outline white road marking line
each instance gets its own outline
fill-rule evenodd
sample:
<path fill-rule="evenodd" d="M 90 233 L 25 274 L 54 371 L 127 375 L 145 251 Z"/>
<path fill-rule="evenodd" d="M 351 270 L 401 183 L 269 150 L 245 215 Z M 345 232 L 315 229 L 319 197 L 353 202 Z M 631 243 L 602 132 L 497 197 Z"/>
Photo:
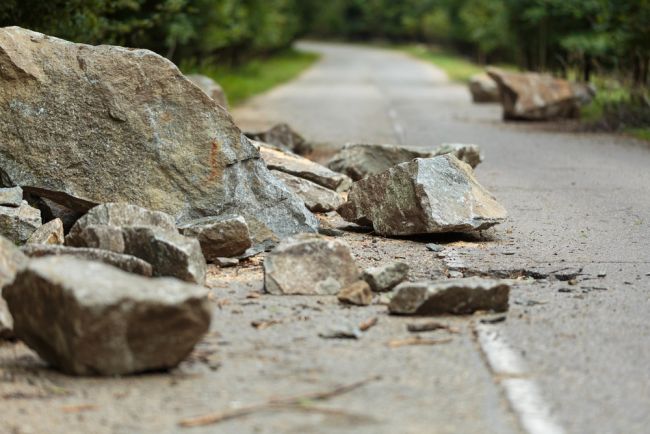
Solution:
<path fill-rule="evenodd" d="M 525 364 L 519 356 L 509 345 L 497 326 L 485 324 L 476 324 L 475 329 L 478 342 L 494 375 L 498 377 L 511 407 L 518 417 L 525 432 L 529 434 L 565 434 L 564 430 L 552 417 L 550 409 L 542 397 L 538 387 L 534 381 L 526 377 L 527 371 Z"/>

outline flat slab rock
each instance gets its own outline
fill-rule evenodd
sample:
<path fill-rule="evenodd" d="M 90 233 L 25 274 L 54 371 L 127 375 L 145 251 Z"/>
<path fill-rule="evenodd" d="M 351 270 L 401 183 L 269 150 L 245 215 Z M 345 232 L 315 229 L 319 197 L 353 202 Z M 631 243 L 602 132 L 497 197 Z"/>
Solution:
<path fill-rule="evenodd" d="M 0 236 L 3 236 L 18 244 L 24 244 L 34 232 L 40 227 L 42 223 L 40 210 L 32 207 L 23 199 L 19 207 L 6 207 L 0 206 Z"/>
<path fill-rule="evenodd" d="M 18 271 L 26 266 L 28 262 L 28 258 L 16 247 L 12 241 L 0 236 L 0 339 L 13 338 L 13 320 L 5 302 L 2 296 L 2 288 L 13 281 L 15 276 Z"/>
<path fill-rule="evenodd" d="M 454 155 L 446 154 L 435 158 L 419 159 L 400 164 L 378 175 L 371 176 L 354 183 L 349 193 L 347 202 L 336 211 L 346 220 L 366 226 L 371 226 L 378 234 L 386 236 L 396 236 L 450 232 L 461 232 L 483 230 L 503 221 L 507 215 L 506 211 L 487 190 L 478 183 L 470 166 L 460 161 Z"/>
<path fill-rule="evenodd" d="M 272 170 L 273 175 L 285 183 L 286 186 L 300 197 L 304 202 L 306 206 L 310 211 L 319 213 L 328 212 L 335 210 L 344 202 L 340 194 L 334 191 L 302 178 L 286 173 L 280 171 Z"/>
<path fill-rule="evenodd" d="M 123 375 L 146 371 L 172 368 L 186 357 L 210 326 L 211 314 L 206 289 L 174 279 L 151 279 L 127 273 L 104 264 L 63 256 L 34 259 L 18 273 L 14 282 L 3 289 L 3 295 L 13 316 L 15 334 L 46 361 L 63 372 L 74 375 Z"/>
<path fill-rule="evenodd" d="M 335 295 L 342 289 L 360 280 L 360 271 L 353 258 L 348 245 L 341 241 L 329 239 L 320 235 L 310 234 L 302 234 L 284 240 L 271 252 L 264 258 L 264 278 L 266 291 L 272 294 L 299 295 Z"/>
<path fill-rule="evenodd" d="M 509 295 L 510 287 L 508 283 L 501 280 L 492 280 L 475 277 L 437 281 L 423 281 L 402 283 L 395 288 L 395 293 L 388 306 L 390 313 L 396 314 L 413 315 L 469 314 L 478 311 L 488 311 L 503 312 L 508 310 Z"/>
<path fill-rule="evenodd" d="M 317 232 L 318 221 L 304 206 L 301 200 L 288 190 L 271 175 L 255 147 L 238 129 L 227 111 L 184 76 L 172 62 L 150 51 L 105 45 L 95 46 L 73 43 L 17 27 L 0 28 L 0 62 L 3 66 L 0 84 L 0 130 L 6 133 L 0 144 L 0 168 L 6 181 L 20 186 L 31 195 L 50 199 L 71 209 L 85 212 L 97 204 L 109 202 L 125 202 L 168 213 L 179 223 L 207 216 L 227 214 L 243 215 L 247 220 L 255 218 L 279 238 L 301 232 Z"/>
<path fill-rule="evenodd" d="M 196 238 L 199 242 L 205 259 L 209 262 L 213 262 L 220 258 L 234 257 L 243 255 L 253 244 L 247 223 L 242 216 L 222 216 L 218 217 L 208 217 L 192 221 L 180 226 L 179 231 L 185 236 L 192 238 Z"/>

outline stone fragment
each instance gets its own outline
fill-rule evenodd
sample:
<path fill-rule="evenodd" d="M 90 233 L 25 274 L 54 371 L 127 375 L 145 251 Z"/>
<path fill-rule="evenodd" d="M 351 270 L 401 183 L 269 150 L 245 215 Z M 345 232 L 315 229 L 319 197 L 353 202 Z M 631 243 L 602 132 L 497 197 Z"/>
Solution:
<path fill-rule="evenodd" d="M 508 310 L 509 286 L 504 280 L 491 280 L 475 277 L 466 278 L 435 281 L 404 282 L 395 288 L 395 294 L 392 298 L 388 307 L 390 312 L 396 314 L 419 315 L 459 314 L 470 314 L 476 311 L 488 311 L 503 312 Z"/>
<path fill-rule="evenodd" d="M 562 79 L 555 78 L 548 74 L 507 72 L 496 68 L 488 68 L 488 75 L 494 79 L 499 87 L 504 119 L 537 120 L 548 120 L 560 118 L 573 118 L 579 116 L 581 106 L 591 101 L 595 95 L 595 90 L 587 84 L 575 83 Z"/>
<path fill-rule="evenodd" d="M 94 46 L 73 43 L 17 27 L 0 28 L 0 63 L 3 77 L 0 81 L 0 131 L 6 133 L 0 143 L 0 170 L 4 184 L 21 185 L 27 194 L 49 199 L 73 210 L 85 212 L 100 203 L 124 202 L 167 213 L 180 223 L 202 217 L 229 214 L 243 215 L 250 227 L 249 217 L 255 217 L 279 238 L 302 232 L 316 232 L 319 222 L 304 206 L 302 201 L 271 175 L 255 147 L 235 125 L 229 113 L 185 77 L 172 62 L 150 51 L 104 45 Z"/>
<path fill-rule="evenodd" d="M 46 361 L 67 374 L 78 375 L 121 375 L 172 368 L 186 357 L 209 327 L 211 315 L 206 289 L 174 279 L 151 279 L 127 273 L 104 264 L 64 256 L 33 259 L 17 276 L 13 283 L 3 288 L 3 293 L 14 319 L 14 333 Z"/>
<path fill-rule="evenodd" d="M 264 264 L 265 290 L 272 294 L 299 295 L 334 295 L 344 288 L 360 279 L 360 272 L 352 256 L 348 245 L 341 241 L 327 238 L 316 234 L 302 234 L 284 240 L 270 253 L 265 257 Z"/>
<path fill-rule="evenodd" d="M 22 201 L 20 207 L 0 207 L 0 235 L 5 237 L 17 244 L 24 244 L 29 238 L 41 225 L 41 216 L 39 210 L 28 205 L 27 201 Z"/>
<path fill-rule="evenodd" d="M 460 161 L 453 155 L 447 154 L 436 158 L 420 159 L 400 164 L 378 175 L 370 176 L 355 183 L 349 192 L 348 199 L 337 211 L 345 220 L 372 227 L 378 234 L 386 236 L 396 236 L 433 233 L 474 231 L 488 228 L 506 219 L 506 211 L 487 190 L 477 182 L 469 165 Z"/>
<path fill-rule="evenodd" d="M 494 79 L 493 79 L 486 73 L 479 73 L 470 78 L 468 86 L 474 103 L 492 103 L 500 101 L 500 95 L 498 86 Z"/>
<path fill-rule="evenodd" d="M 2 295 L 2 288 L 13 281 L 17 272 L 26 266 L 28 262 L 28 258 L 16 247 L 12 241 L 0 236 L 0 340 L 13 338 L 13 320 Z"/>
<path fill-rule="evenodd" d="M 380 266 L 368 268 L 363 271 L 362 277 L 369 285 L 373 292 L 387 292 L 406 279 L 409 271 L 409 267 L 408 264 L 401 262 L 394 262 Z"/>
<path fill-rule="evenodd" d="M 234 267 L 238 265 L 240 261 L 236 258 L 222 257 L 220 257 L 215 259 L 214 263 L 217 265 L 222 268 Z"/>
<path fill-rule="evenodd" d="M 416 158 L 425 158 L 429 156 L 429 152 L 420 152 L 399 146 L 394 145 L 364 144 L 346 144 L 328 163 L 328 167 L 333 170 L 348 175 L 352 180 L 357 181 L 371 175 L 376 175 L 398 164 L 410 161 Z"/>
<path fill-rule="evenodd" d="M 319 332 L 319 337 L 326 339 L 358 339 L 362 337 L 362 332 L 358 325 L 352 323 L 346 320 L 342 320 L 338 322 L 325 328 L 323 331 Z"/>
<path fill-rule="evenodd" d="M 326 188 L 339 192 L 348 190 L 352 182 L 348 176 L 334 172 L 326 167 L 300 156 L 261 144 L 259 148 L 262 157 L 266 163 L 269 169 L 280 171 L 311 181 Z"/>
<path fill-rule="evenodd" d="M 70 256 L 84 260 L 100 262 L 116 267 L 126 272 L 149 277 L 153 275 L 151 264 L 139 258 L 133 256 L 106 250 L 91 248 L 78 248 L 55 245 L 37 244 L 28 244 L 21 247 L 21 251 L 27 256 L 33 258 L 52 256 Z"/>
<path fill-rule="evenodd" d="M 431 155 L 431 157 L 448 154 L 452 154 L 462 161 L 468 164 L 473 168 L 476 168 L 483 160 L 483 158 L 479 146 L 471 144 L 443 144 L 434 151 Z"/>
<path fill-rule="evenodd" d="M 279 179 L 292 191 L 302 199 L 309 210 L 313 212 L 327 212 L 335 210 L 344 202 L 339 193 L 321 186 L 310 181 L 281 171 L 272 170 L 272 173 Z"/>
<path fill-rule="evenodd" d="M 215 101 L 222 107 L 228 109 L 229 106 L 226 94 L 221 85 L 220 85 L 212 79 L 206 76 L 198 74 L 190 74 L 185 76 L 193 83 L 197 86 L 207 95 Z"/>
<path fill-rule="evenodd" d="M 360 280 L 344 288 L 339 292 L 337 297 L 340 302 L 350 304 L 362 306 L 366 306 L 372 304 L 373 295 L 369 285 L 366 281 Z"/>
<path fill-rule="evenodd" d="M 247 137 L 257 141 L 261 142 L 301 155 L 305 155 L 312 151 L 312 146 L 299 134 L 295 131 L 286 123 L 281 123 L 275 125 L 266 131 L 246 133 Z"/>
<path fill-rule="evenodd" d="M 253 244 L 247 223 L 243 217 L 239 216 L 222 216 L 220 217 L 208 217 L 189 222 L 179 227 L 179 231 L 185 236 L 198 239 L 205 259 L 209 262 L 213 262 L 218 258 L 239 256 L 245 253 Z"/>
<path fill-rule="evenodd" d="M 62 220 L 58 219 L 52 220 L 36 229 L 32 234 L 27 241 L 27 244 L 43 244 L 62 245 L 64 242 L 64 229 Z"/>
<path fill-rule="evenodd" d="M 23 190 L 19 187 L 13 187 L 9 188 L 0 188 L 0 206 L 7 207 L 20 207 L 23 199 Z"/>

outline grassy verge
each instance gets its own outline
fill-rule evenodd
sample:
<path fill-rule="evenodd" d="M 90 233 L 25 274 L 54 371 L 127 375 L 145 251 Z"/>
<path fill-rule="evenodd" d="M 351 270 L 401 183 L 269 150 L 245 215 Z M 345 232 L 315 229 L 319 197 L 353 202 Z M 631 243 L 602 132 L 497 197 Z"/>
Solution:
<path fill-rule="evenodd" d="M 252 96 L 263 92 L 294 78 L 315 62 L 319 56 L 314 53 L 310 53 L 289 49 L 264 59 L 255 59 L 235 67 L 223 67 L 211 64 L 192 65 L 190 64 L 180 65 L 184 73 L 199 73 L 212 78 L 224 88 L 231 106 L 236 106 Z"/>
<path fill-rule="evenodd" d="M 408 45 L 396 47 L 400 50 L 422 60 L 430 62 L 445 71 L 451 80 L 459 82 L 468 82 L 471 77 L 476 74 L 484 71 L 484 67 L 474 63 L 461 56 L 446 51 L 437 47 L 429 47 L 421 45 Z"/>

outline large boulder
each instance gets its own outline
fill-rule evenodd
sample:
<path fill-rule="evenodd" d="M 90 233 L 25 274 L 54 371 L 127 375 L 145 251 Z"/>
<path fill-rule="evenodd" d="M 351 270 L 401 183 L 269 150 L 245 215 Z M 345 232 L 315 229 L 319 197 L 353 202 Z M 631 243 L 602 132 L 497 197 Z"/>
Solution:
<path fill-rule="evenodd" d="M 73 210 L 86 211 L 99 203 L 112 202 L 127 202 L 168 213 L 180 222 L 207 216 L 237 214 L 256 219 L 278 237 L 317 230 L 318 222 L 298 197 L 288 190 L 269 173 L 257 150 L 235 125 L 228 112 L 191 82 L 168 60 L 150 51 L 103 45 L 95 46 L 73 43 L 16 27 L 0 28 L 0 130 L 3 138 L 0 142 L 0 177 L 4 184 L 19 185 L 29 194 L 50 199 Z"/>
<path fill-rule="evenodd" d="M 29 259 L 9 240 L 0 235 L 0 339 L 4 339 L 13 337 L 13 321 L 6 304 L 2 296 L 2 288 L 13 281 L 16 273 L 27 265 Z"/>
<path fill-rule="evenodd" d="M 500 97 L 499 88 L 496 82 L 486 73 L 479 73 L 470 78 L 468 85 L 474 103 L 492 103 L 500 101 Z"/>
<path fill-rule="evenodd" d="M 334 191 L 307 180 L 284 172 L 273 170 L 273 174 L 302 199 L 309 210 L 313 212 L 328 212 L 337 209 L 343 202 L 341 195 Z"/>
<path fill-rule="evenodd" d="M 0 236 L 4 236 L 17 244 L 24 244 L 30 237 L 42 224 L 41 215 L 39 210 L 30 206 L 26 201 L 23 201 L 19 207 L 4 207 L 0 206 Z"/>
<path fill-rule="evenodd" d="M 478 183 L 474 177 L 471 167 L 449 153 L 435 158 L 419 159 L 400 164 L 378 175 L 370 176 L 353 184 L 348 196 L 348 201 L 337 210 L 344 219 L 366 226 L 371 226 L 378 234 L 386 236 L 397 236 L 449 232 L 465 232 L 485 229 L 503 221 L 506 217 L 506 211 L 487 190 Z"/>
<path fill-rule="evenodd" d="M 228 102 L 227 97 L 222 87 L 216 82 L 212 79 L 206 76 L 198 74 L 191 74 L 186 76 L 190 81 L 200 88 L 204 93 L 214 100 L 225 109 L 228 109 Z"/>
<path fill-rule="evenodd" d="M 495 80 L 498 85 L 502 103 L 504 119 L 539 120 L 546 120 L 562 118 L 573 118 L 579 115 L 581 106 L 591 101 L 596 92 L 588 85 L 580 83 L 575 83 L 562 79 L 555 78 L 548 74 L 507 72 L 496 68 L 488 68 L 488 75 Z"/>
<path fill-rule="evenodd" d="M 66 373 L 76 375 L 122 375 L 146 371 L 172 368 L 186 357 L 209 327 L 211 315 L 206 289 L 174 279 L 151 279 L 127 273 L 107 265 L 63 256 L 34 259 L 18 273 L 13 283 L 5 287 L 2 292 L 13 316 L 15 334 L 50 364 Z"/>
<path fill-rule="evenodd" d="M 179 227 L 180 232 L 187 237 L 196 238 L 199 242 L 205 259 L 210 262 L 214 262 L 219 258 L 241 256 L 253 245 L 248 226 L 244 218 L 240 216 L 223 216 L 221 217 L 209 217 L 193 221 Z"/>
<path fill-rule="evenodd" d="M 410 161 L 416 158 L 425 158 L 429 156 L 429 152 L 421 152 L 395 145 L 365 144 L 346 144 L 328 163 L 328 167 L 337 172 L 344 173 L 355 181 L 362 179 L 370 175 L 378 174 L 398 164 Z"/>

